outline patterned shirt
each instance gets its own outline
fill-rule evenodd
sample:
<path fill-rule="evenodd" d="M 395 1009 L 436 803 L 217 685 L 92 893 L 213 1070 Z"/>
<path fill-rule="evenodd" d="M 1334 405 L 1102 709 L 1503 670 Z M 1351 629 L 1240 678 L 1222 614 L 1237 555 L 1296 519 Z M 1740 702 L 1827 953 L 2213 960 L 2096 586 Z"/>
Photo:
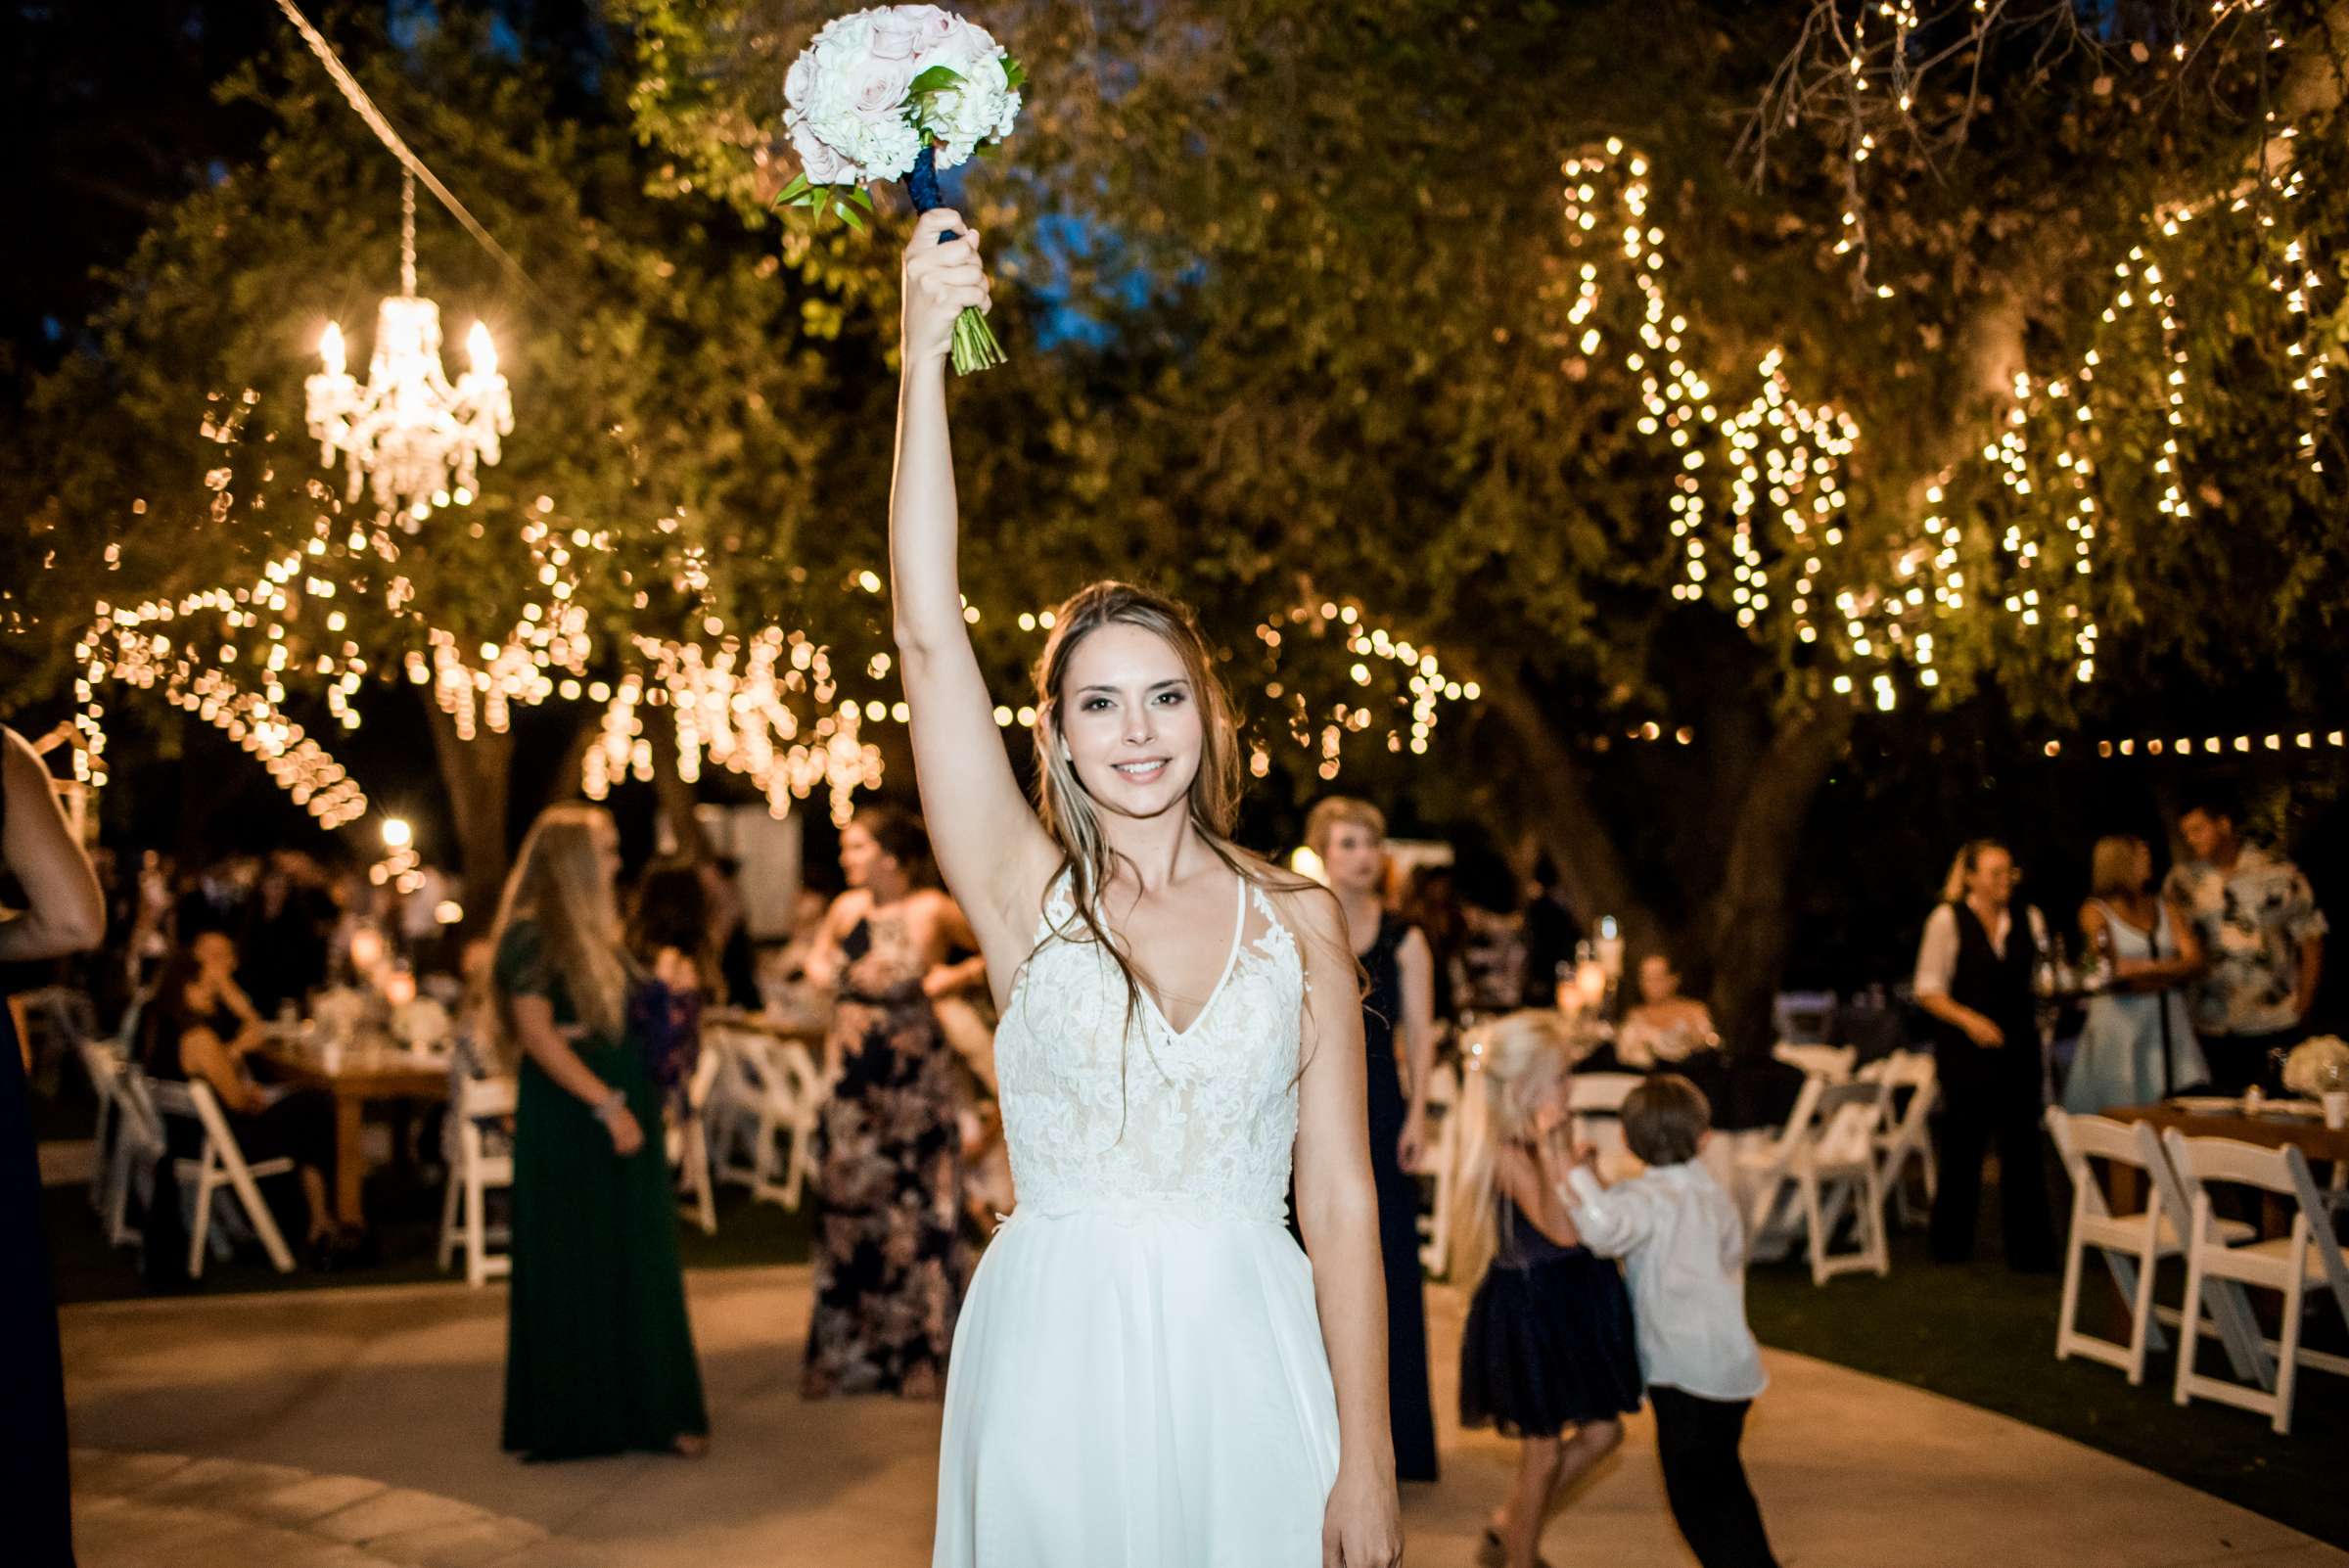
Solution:
<path fill-rule="evenodd" d="M 2261 1035 L 2293 1029 L 2302 1021 L 2295 1003 L 2300 973 L 2302 942 L 2329 930 L 2324 913 L 2316 906 L 2309 882 L 2294 863 L 2254 847 L 2244 846 L 2230 872 L 2204 861 L 2185 861 L 2174 867 L 2164 885 L 2164 897 L 2186 908 L 2203 947 L 2208 969 L 2194 991 L 2195 1026 L 2204 1036 Z"/>

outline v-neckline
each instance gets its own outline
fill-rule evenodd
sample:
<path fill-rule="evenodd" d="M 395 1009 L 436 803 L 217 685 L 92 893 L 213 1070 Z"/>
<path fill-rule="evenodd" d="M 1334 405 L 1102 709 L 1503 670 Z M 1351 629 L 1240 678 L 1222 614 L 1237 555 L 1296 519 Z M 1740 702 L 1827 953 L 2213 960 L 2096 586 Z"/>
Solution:
<path fill-rule="evenodd" d="M 1211 992 L 1188 1026 L 1177 1031 L 1165 1012 L 1150 985 L 1136 977 L 1138 991 L 1160 1024 L 1177 1043 L 1186 1041 L 1198 1028 L 1221 994 L 1236 965 L 1244 946 L 1247 921 L 1247 879 L 1235 873 L 1236 895 L 1236 918 L 1231 945 L 1221 972 Z"/>

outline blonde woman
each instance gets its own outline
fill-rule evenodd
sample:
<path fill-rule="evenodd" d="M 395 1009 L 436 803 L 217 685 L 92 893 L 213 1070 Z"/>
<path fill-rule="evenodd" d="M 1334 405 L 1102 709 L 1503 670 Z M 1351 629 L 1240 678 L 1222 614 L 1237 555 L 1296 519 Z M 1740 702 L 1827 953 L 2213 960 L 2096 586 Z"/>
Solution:
<path fill-rule="evenodd" d="M 512 1279 L 503 1447 L 532 1459 L 561 1459 L 643 1450 L 696 1456 L 706 1450 L 708 1423 L 681 1280 L 675 1203 L 661 1142 L 662 1104 L 642 1054 L 623 1038 L 632 980 L 615 890 L 620 861 L 617 833 L 607 813 L 579 803 L 550 807 L 531 828 L 507 885 L 495 923 L 494 1015 L 505 1056 L 520 1078 L 514 1152 Z"/>
<path fill-rule="evenodd" d="M 1461 1343 L 1460 1411 L 1462 1427 L 1489 1427 L 1521 1440 L 1520 1467 L 1509 1495 L 1489 1519 L 1477 1560 L 1488 1568 L 1540 1568 L 1539 1539 L 1551 1504 L 1622 1442 L 1622 1416 L 1640 1407 L 1642 1387 L 1629 1297 L 1617 1266 L 1585 1247 L 1562 1194 L 1575 1159 L 1567 1137 L 1572 1046 L 1556 1012 L 1533 1008 L 1508 1015 L 1470 1037 L 1461 1103 L 1460 1184 L 1455 1199 L 1451 1277 L 1473 1293 Z"/>
<path fill-rule="evenodd" d="M 1342 908 L 1355 954 L 1368 980 L 1362 1007 L 1371 1162 L 1378 1195 L 1382 1261 L 1386 1285 L 1390 1419 L 1398 1480 L 1433 1482 L 1440 1478 L 1430 1389 L 1417 1219 L 1421 1199 L 1415 1175 L 1426 1146 L 1426 1097 L 1435 1055 L 1432 954 L 1422 931 L 1387 905 L 1386 819 L 1376 807 L 1357 799 L 1333 796 L 1318 802 L 1308 816 L 1305 836 Z"/>
<path fill-rule="evenodd" d="M 1335 900 L 1231 844 L 1241 749 L 1210 647 L 1180 606 L 1124 583 L 1094 583 L 1059 607 L 1036 672 L 1036 807 L 1032 809 L 1008 762 L 963 617 L 944 363 L 956 313 L 989 301 L 976 235 L 944 209 L 919 219 L 906 252 L 898 450 L 891 519 L 893 608 L 924 809 L 944 880 L 973 925 L 1000 1004 L 996 1072 L 1019 1204 L 983 1255 L 955 1332 L 942 1435 L 935 1568 L 1185 1568 L 1217 1561 L 1278 1568 L 1391 1568 L 1402 1552 L 1385 1384 L 1386 1339 L 1356 970 Z M 1307 1264 L 1283 1223 L 1292 1158 Z"/>
<path fill-rule="evenodd" d="M 2144 1105 L 2208 1082 L 2209 1072 L 2188 1015 L 2184 989 L 2204 972 L 2199 937 L 2185 910 L 2153 893 L 2151 852 L 2144 840 L 2110 835 L 2096 842 L 2092 857 L 2092 895 L 2082 907 L 2079 923 L 2088 947 L 2112 979 L 2106 991 L 2089 1000 L 2085 1025 L 2063 1091 L 2065 1108 L 2076 1114 L 2101 1114 L 2112 1107 Z"/>

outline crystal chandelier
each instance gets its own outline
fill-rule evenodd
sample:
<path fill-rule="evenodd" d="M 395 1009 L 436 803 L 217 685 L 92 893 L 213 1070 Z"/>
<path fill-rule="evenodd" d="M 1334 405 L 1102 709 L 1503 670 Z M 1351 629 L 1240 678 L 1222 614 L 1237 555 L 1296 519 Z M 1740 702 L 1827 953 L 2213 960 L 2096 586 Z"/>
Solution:
<path fill-rule="evenodd" d="M 452 386 L 441 367 L 439 307 L 416 293 L 413 175 L 402 178 L 402 293 L 383 300 L 365 387 L 346 373 L 343 330 L 330 321 L 319 346 L 324 370 L 305 379 L 308 433 L 321 443 L 321 465 L 333 466 L 338 450 L 345 454 L 350 501 L 369 489 L 386 516 L 399 512 L 409 532 L 438 506 L 472 502 L 479 464 L 499 462 L 501 437 L 513 429 L 511 396 L 485 325 L 477 320 L 466 340 L 472 367 Z"/>

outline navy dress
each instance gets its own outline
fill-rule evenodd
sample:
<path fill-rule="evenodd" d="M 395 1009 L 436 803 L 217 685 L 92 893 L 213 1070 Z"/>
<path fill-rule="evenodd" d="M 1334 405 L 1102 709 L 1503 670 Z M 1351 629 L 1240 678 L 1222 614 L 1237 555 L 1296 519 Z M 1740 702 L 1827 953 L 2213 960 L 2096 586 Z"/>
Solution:
<path fill-rule="evenodd" d="M 1582 1246 L 1562 1247 L 1541 1233 L 1508 1198 L 1497 1198 L 1498 1252 L 1472 1299 L 1461 1345 L 1460 1407 L 1462 1427 L 1489 1427 L 1515 1438 L 1555 1437 L 1567 1427 L 1619 1417 L 1638 1409 L 1643 1395 L 1631 1306 L 1619 1268 Z"/>
<path fill-rule="evenodd" d="M 1397 1150 L 1406 1114 L 1395 1049 L 1396 1026 L 1402 1003 L 1397 949 L 1414 926 L 1390 913 L 1382 915 L 1377 937 L 1361 958 L 1368 980 L 1363 1018 L 1367 1062 L 1368 1127 L 1387 1300 L 1390 1421 L 1398 1480 L 1434 1482 L 1438 1479 L 1438 1459 L 1430 1387 L 1417 1220 L 1421 1198 L 1416 1178 L 1402 1169 Z"/>

